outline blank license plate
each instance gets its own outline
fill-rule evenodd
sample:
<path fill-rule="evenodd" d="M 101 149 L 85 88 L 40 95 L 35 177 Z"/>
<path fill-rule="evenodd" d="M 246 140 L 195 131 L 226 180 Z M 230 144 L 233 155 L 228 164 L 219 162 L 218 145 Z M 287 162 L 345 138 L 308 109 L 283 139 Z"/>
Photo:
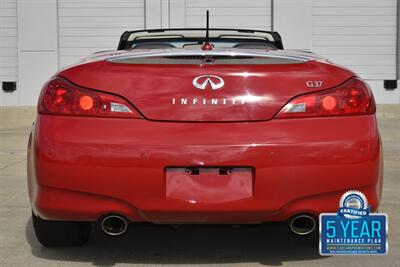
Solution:
<path fill-rule="evenodd" d="M 253 193 L 253 172 L 252 168 L 245 167 L 219 168 L 210 168 L 206 167 L 194 168 L 166 168 L 166 197 L 169 198 L 177 199 L 192 203 L 220 203 L 229 202 L 252 197 Z"/>

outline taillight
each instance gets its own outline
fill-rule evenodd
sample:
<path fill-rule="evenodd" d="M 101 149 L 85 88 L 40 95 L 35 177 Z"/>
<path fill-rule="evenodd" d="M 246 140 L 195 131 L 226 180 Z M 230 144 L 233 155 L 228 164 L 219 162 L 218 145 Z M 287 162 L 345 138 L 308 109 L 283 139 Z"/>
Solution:
<path fill-rule="evenodd" d="M 287 118 L 310 117 L 335 116 L 366 114 L 374 114 L 376 109 L 374 99 L 370 89 L 363 81 L 357 78 L 351 78 L 351 79 L 340 85 L 334 88 L 297 96 L 284 106 L 276 116 L 276 118 Z"/>
<path fill-rule="evenodd" d="M 57 77 L 50 80 L 45 84 L 39 97 L 38 112 L 44 114 L 55 114 L 79 116 L 113 117 L 124 118 L 143 118 L 127 101 L 120 97 L 110 94 L 84 88 L 78 86 L 61 77 Z"/>

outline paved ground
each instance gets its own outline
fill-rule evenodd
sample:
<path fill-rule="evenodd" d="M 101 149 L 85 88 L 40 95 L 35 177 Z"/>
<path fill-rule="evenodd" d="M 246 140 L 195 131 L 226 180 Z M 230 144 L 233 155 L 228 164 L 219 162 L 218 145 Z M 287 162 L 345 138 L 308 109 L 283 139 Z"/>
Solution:
<path fill-rule="evenodd" d="M 34 109 L 0 108 L 0 266 L 94 266 L 164 265 L 197 265 L 254 266 L 258 265 L 283 266 L 400 266 L 400 155 L 400 105 L 379 106 L 378 116 L 384 145 L 385 171 L 384 194 L 381 210 L 389 215 L 389 256 L 349 256 L 319 257 L 316 241 L 311 239 L 297 239 L 288 234 L 285 224 L 273 224 L 241 227 L 237 229 L 228 226 L 188 226 L 175 230 L 165 226 L 142 225 L 132 230 L 124 239 L 109 239 L 95 229 L 88 244 L 80 248 L 45 248 L 40 246 L 35 239 L 31 225 L 30 210 L 25 179 L 26 159 L 25 153 L 29 130 L 34 117 Z"/>

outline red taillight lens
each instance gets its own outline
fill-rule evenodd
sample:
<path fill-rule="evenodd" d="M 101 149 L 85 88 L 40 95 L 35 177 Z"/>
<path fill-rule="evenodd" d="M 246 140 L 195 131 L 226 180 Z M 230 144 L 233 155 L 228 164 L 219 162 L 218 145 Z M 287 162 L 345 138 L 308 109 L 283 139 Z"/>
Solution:
<path fill-rule="evenodd" d="M 38 112 L 44 114 L 56 114 L 80 116 L 114 117 L 123 118 L 142 118 L 138 111 L 134 108 L 127 101 L 120 97 L 110 94 L 88 89 L 82 88 L 61 77 L 57 77 L 52 79 L 45 84 L 39 97 Z"/>
<path fill-rule="evenodd" d="M 375 113 L 376 108 L 374 99 L 370 89 L 363 81 L 357 78 L 352 78 L 341 85 L 334 88 L 307 94 L 296 97 L 284 106 L 276 116 L 276 118 L 287 118 L 310 117 L 335 116 L 365 114 L 370 114 Z"/>

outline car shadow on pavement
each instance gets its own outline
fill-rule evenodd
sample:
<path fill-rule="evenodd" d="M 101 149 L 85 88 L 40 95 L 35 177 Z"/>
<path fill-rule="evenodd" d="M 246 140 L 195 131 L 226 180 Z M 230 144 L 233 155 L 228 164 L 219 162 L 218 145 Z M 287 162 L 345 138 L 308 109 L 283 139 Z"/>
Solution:
<path fill-rule="evenodd" d="M 34 235 L 31 218 L 26 225 L 26 238 L 31 248 L 32 254 L 36 257 L 56 261 L 91 262 L 97 266 L 112 266 L 118 263 L 157 264 L 202 264 L 233 263 L 259 263 L 265 265 L 278 266 L 285 262 L 291 261 L 314 260 L 323 259 L 318 252 L 318 241 L 316 237 L 298 238 L 288 231 L 286 223 L 269 223 L 257 225 L 245 225 L 237 228 L 227 225 L 184 225 L 177 229 L 164 225 L 142 224 L 136 223 L 131 225 L 127 234 L 119 238 L 111 238 L 104 235 L 99 229 L 97 224 L 93 225 L 90 241 L 82 247 L 65 247 L 47 248 L 40 245 Z"/>

